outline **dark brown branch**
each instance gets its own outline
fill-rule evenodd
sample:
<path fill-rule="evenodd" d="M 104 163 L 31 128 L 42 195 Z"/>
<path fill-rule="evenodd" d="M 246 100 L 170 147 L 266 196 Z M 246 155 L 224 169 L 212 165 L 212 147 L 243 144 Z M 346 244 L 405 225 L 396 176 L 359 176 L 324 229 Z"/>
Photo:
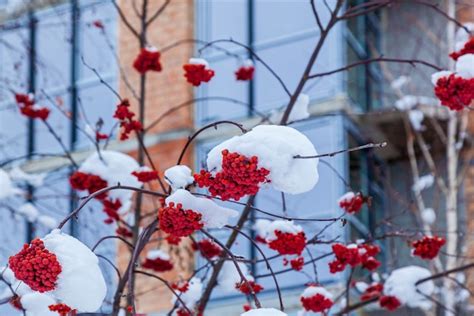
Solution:
<path fill-rule="evenodd" d="M 311 156 L 305 156 L 297 155 L 292 158 L 299 159 L 312 159 L 324 157 L 332 157 L 342 153 L 357 151 L 366 149 L 375 148 L 382 148 L 386 146 L 387 145 L 386 141 L 381 143 L 369 143 L 364 145 L 351 148 L 323 154 Z"/>
<path fill-rule="evenodd" d="M 136 31 L 130 23 L 121 9 L 118 5 L 115 0 L 112 0 L 112 3 L 116 9 L 122 21 L 125 25 L 132 33 L 135 37 L 140 38 L 140 34 Z"/>
<path fill-rule="evenodd" d="M 149 26 L 155 19 L 159 17 L 159 16 L 166 8 L 170 3 L 171 2 L 170 0 L 166 0 L 164 4 L 154 13 L 146 23 L 147 26 Z"/>

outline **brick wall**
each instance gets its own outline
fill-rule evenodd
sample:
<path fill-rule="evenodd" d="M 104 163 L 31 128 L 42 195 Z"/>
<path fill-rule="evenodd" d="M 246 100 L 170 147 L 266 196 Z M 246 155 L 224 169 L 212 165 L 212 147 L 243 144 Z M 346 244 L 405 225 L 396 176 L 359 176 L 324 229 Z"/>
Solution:
<path fill-rule="evenodd" d="M 162 73 L 147 73 L 145 127 L 167 111 L 176 106 L 193 98 L 193 90 L 183 77 L 182 65 L 190 58 L 194 48 L 192 44 L 183 44 L 164 53 L 161 58 L 163 69 Z M 179 40 L 193 38 L 193 0 L 179 0 L 171 2 L 163 13 L 149 26 L 148 37 L 148 43 L 160 49 Z M 130 100 L 134 111 L 138 114 L 138 102 L 134 97 L 128 86 L 126 81 L 139 93 L 139 76 L 132 66 L 133 62 L 139 51 L 139 41 L 122 22 L 119 26 L 118 53 L 123 74 L 127 77 L 120 80 L 120 94 Z M 171 306 L 171 295 L 168 289 L 158 280 L 139 276 L 136 291 L 138 312 L 145 313 L 155 312 Z M 186 277 L 194 267 L 194 262 L 190 255 L 189 246 L 184 242 L 178 247 L 170 248 L 161 240 L 162 236 L 157 235 L 152 238 L 156 241 L 149 247 L 162 247 L 169 251 L 177 268 L 168 273 L 160 274 L 164 278 L 175 281 L 178 277 Z M 176 139 L 147 148 L 155 164 L 161 171 L 175 164 L 187 139 Z M 193 111 L 192 106 L 186 106 L 175 112 L 149 131 L 152 134 L 193 127 Z M 118 3 L 133 27 L 139 30 L 140 23 L 131 4 L 136 2 L 136 7 L 141 10 L 142 0 L 122 0 Z M 130 254 L 125 246 L 119 245 L 118 265 L 122 272 L 125 268 Z M 143 212 L 156 212 L 156 202 L 149 197 L 144 197 Z M 165 0 L 148 0 L 149 6 L 149 17 L 163 4 Z M 183 163 L 192 166 L 193 162 L 193 151 L 191 147 L 184 159 Z"/>

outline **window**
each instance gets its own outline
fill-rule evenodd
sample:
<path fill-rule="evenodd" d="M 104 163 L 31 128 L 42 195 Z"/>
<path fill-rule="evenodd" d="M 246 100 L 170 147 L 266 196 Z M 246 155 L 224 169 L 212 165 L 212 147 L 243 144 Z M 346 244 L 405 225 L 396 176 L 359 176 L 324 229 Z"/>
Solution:
<path fill-rule="evenodd" d="M 295 89 L 319 36 L 309 2 L 301 1 L 248 1 L 196 1 L 196 37 L 208 41 L 232 38 L 252 48 L 283 80 L 291 92 Z M 197 97 L 216 96 L 224 96 L 234 98 L 249 105 L 241 105 L 219 101 L 200 102 L 196 107 L 196 124 L 201 125 L 217 120 L 226 119 L 242 119 L 252 114 L 252 110 L 266 112 L 284 106 L 288 102 L 289 98 L 275 77 L 259 63 L 256 63 L 255 79 L 250 82 L 239 82 L 235 80 L 234 72 L 239 66 L 239 61 L 225 53 L 209 48 L 202 52 L 202 57 L 206 58 L 216 73 L 211 83 L 197 88 Z M 341 67 L 343 58 L 342 37 L 342 25 L 338 25 L 330 34 L 314 67 L 319 73 Z M 342 91 L 342 74 L 321 78 L 308 84 L 304 92 L 310 96 L 312 100 L 321 100 L 333 97 Z M 218 45 L 245 59 L 248 58 L 248 51 L 228 43 Z M 329 14 L 323 3 L 316 3 L 320 8 L 322 21 L 327 21 Z"/>

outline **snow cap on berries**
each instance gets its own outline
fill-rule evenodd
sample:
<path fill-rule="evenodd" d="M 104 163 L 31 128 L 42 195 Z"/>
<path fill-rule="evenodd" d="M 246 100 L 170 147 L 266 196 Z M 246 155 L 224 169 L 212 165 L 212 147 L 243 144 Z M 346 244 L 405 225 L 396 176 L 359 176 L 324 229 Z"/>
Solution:
<path fill-rule="evenodd" d="M 319 312 L 323 312 L 327 310 L 332 307 L 333 303 L 333 295 L 328 291 L 324 288 L 320 286 L 314 286 L 314 285 L 306 288 L 302 294 L 300 300 L 303 306 L 306 311 Z"/>
<path fill-rule="evenodd" d="M 415 285 L 419 280 L 427 278 L 431 276 L 431 272 L 425 268 L 417 266 L 408 266 L 391 271 L 392 272 L 385 282 L 383 292 L 385 296 L 395 296 L 402 304 L 412 308 L 421 308 L 426 310 L 430 308 L 432 304 L 428 298 L 433 293 L 435 288 L 434 284 L 431 280 Z"/>
<path fill-rule="evenodd" d="M 182 205 L 183 209 L 187 210 L 189 209 L 199 213 L 202 215 L 202 221 L 205 228 L 221 228 L 225 225 L 229 224 L 229 220 L 237 216 L 239 212 L 228 208 L 222 207 L 218 205 L 210 199 L 193 196 L 189 191 L 179 189 L 165 199 L 167 205 L 171 202 Z"/>
<path fill-rule="evenodd" d="M 288 316 L 287 314 L 281 311 L 274 308 L 261 308 L 257 309 L 253 309 L 243 313 L 241 316 Z"/>
<path fill-rule="evenodd" d="M 171 187 L 174 192 L 178 189 L 183 189 L 188 185 L 193 183 L 194 179 L 191 174 L 191 170 L 188 166 L 184 165 L 176 165 L 165 170 L 164 174 L 165 180 Z"/>
<path fill-rule="evenodd" d="M 267 177 L 270 181 L 269 185 L 280 191 L 287 193 L 296 194 L 306 192 L 312 189 L 318 181 L 319 177 L 318 170 L 318 159 L 294 159 L 295 155 L 308 156 L 317 155 L 316 149 L 307 137 L 295 129 L 287 126 L 265 125 L 260 125 L 255 127 L 250 131 L 243 135 L 234 137 L 227 140 L 214 147 L 209 153 L 207 159 L 207 164 L 208 170 L 214 173 L 218 172 L 222 170 L 222 151 L 226 149 L 230 152 L 235 152 L 248 157 L 256 156 L 258 159 L 258 167 L 271 171 Z"/>

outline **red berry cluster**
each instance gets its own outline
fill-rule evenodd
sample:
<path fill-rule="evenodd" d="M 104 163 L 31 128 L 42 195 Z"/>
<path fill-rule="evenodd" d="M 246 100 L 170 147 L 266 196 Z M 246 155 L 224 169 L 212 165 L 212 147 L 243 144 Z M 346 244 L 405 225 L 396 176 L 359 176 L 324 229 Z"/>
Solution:
<path fill-rule="evenodd" d="M 299 257 L 292 259 L 289 261 L 285 258 L 284 257 L 283 264 L 285 266 L 287 266 L 289 263 L 291 267 L 291 268 L 296 271 L 300 271 L 303 269 L 304 265 L 304 257 Z"/>
<path fill-rule="evenodd" d="M 122 203 L 117 198 L 116 200 L 104 199 L 102 202 L 103 206 L 103 210 L 104 212 L 108 217 L 103 221 L 107 224 L 111 224 L 115 221 L 119 221 L 120 220 L 120 216 L 118 212 L 118 210 L 122 207 Z"/>
<path fill-rule="evenodd" d="M 474 99 L 474 78 L 466 79 L 452 74 L 449 76 L 439 78 L 434 89 L 435 94 L 441 102 L 441 104 L 448 107 L 452 110 L 459 111 L 469 106 Z"/>
<path fill-rule="evenodd" d="M 185 72 L 184 76 L 185 76 L 188 82 L 195 86 L 199 86 L 203 82 L 209 82 L 214 75 L 215 74 L 214 70 L 210 69 L 207 68 L 206 65 L 202 64 L 184 64 L 183 68 Z"/>
<path fill-rule="evenodd" d="M 364 197 L 359 193 L 356 194 L 350 198 L 346 198 L 339 201 L 339 206 L 346 211 L 346 212 L 351 214 L 356 213 L 360 211 L 365 201 Z"/>
<path fill-rule="evenodd" d="M 401 306 L 401 302 L 399 301 L 397 297 L 393 296 L 382 296 L 379 301 L 380 306 L 390 311 L 394 311 L 395 310 Z"/>
<path fill-rule="evenodd" d="M 25 244 L 20 252 L 9 258 L 9 268 L 13 271 L 16 278 L 24 282 L 32 289 L 41 293 L 53 290 L 55 289 L 58 276 L 62 270 L 61 266 L 57 259 L 56 255 L 50 252 L 46 249 L 42 240 L 38 239 L 34 239 L 30 244 Z"/>
<path fill-rule="evenodd" d="M 242 293 L 246 295 L 250 295 L 253 290 L 254 295 L 255 294 L 257 294 L 260 292 L 264 289 L 263 286 L 260 285 L 254 281 L 248 280 L 248 284 L 244 281 L 241 282 L 236 284 L 235 287 L 238 290 Z"/>
<path fill-rule="evenodd" d="M 145 183 L 154 180 L 158 179 L 158 172 L 154 170 L 150 170 L 148 171 L 133 171 L 132 174 L 134 176 L 138 179 L 138 181 Z"/>
<path fill-rule="evenodd" d="M 176 314 L 178 315 L 176 316 L 193 316 L 193 314 L 189 312 L 189 311 L 184 308 L 179 308 L 181 309 L 178 309 Z"/>
<path fill-rule="evenodd" d="M 179 281 L 177 282 L 173 282 L 171 285 L 172 289 L 179 291 L 182 293 L 184 293 L 188 291 L 189 289 L 189 282 L 185 281 Z"/>
<path fill-rule="evenodd" d="M 470 39 L 466 42 L 464 46 L 460 51 L 451 53 L 449 56 L 454 60 L 456 60 L 460 57 L 467 54 L 474 54 L 474 37 L 470 37 Z"/>
<path fill-rule="evenodd" d="M 210 259 L 220 256 L 222 253 L 222 248 L 218 245 L 212 241 L 208 239 L 204 239 L 196 243 L 193 243 L 193 249 L 196 251 L 200 251 L 201 255 L 205 258 Z"/>
<path fill-rule="evenodd" d="M 119 226 L 116 230 L 116 234 L 122 237 L 129 238 L 133 237 L 133 232 L 127 228 L 122 226 Z"/>
<path fill-rule="evenodd" d="M 48 306 L 49 310 L 53 312 L 56 312 L 61 316 L 76 315 L 76 311 L 72 309 L 68 305 L 64 304 L 60 303 L 62 304 L 58 304 L 50 305 Z"/>
<path fill-rule="evenodd" d="M 361 301 L 365 301 L 380 297 L 382 294 L 384 286 L 380 283 L 375 283 L 368 287 L 360 297 Z"/>
<path fill-rule="evenodd" d="M 139 54 L 134 61 L 133 66 L 140 74 L 144 74 L 148 71 L 156 71 L 158 72 L 162 70 L 162 67 L 160 61 L 160 52 L 152 50 L 146 48 L 142 48 Z"/>
<path fill-rule="evenodd" d="M 380 248 L 378 246 L 366 244 L 346 246 L 342 244 L 337 243 L 332 245 L 332 249 L 334 254 L 336 258 L 331 262 L 329 264 L 330 272 L 335 273 L 343 271 L 346 267 L 348 265 L 353 268 L 359 265 L 366 269 L 370 271 L 377 269 L 380 265 L 380 262 L 374 257 L 380 252 Z"/>
<path fill-rule="evenodd" d="M 431 260 L 437 256 L 441 248 L 447 241 L 443 238 L 435 236 L 426 236 L 421 239 L 415 241 L 412 243 L 413 249 L 413 255 L 421 257 L 423 259 L 427 259 Z"/>
<path fill-rule="evenodd" d="M 165 260 L 160 258 L 150 259 L 147 258 L 142 264 L 143 267 L 147 269 L 153 270 L 157 272 L 162 272 L 169 271 L 173 269 L 173 264 L 169 261 L 171 260 Z"/>
<path fill-rule="evenodd" d="M 107 187 L 108 185 L 107 181 L 106 181 L 99 176 L 93 174 L 80 172 L 81 171 L 76 171 L 69 177 L 69 181 L 71 185 L 71 187 L 75 189 L 80 191 L 87 190 L 89 194 L 93 193 Z M 101 200 L 105 199 L 108 193 L 102 193 L 94 198 Z"/>
<path fill-rule="evenodd" d="M 44 107 L 40 107 L 34 104 L 34 102 L 28 95 L 24 94 L 15 94 L 15 98 L 18 105 L 20 109 L 21 114 L 22 114 L 27 117 L 35 119 L 38 118 L 44 120 L 48 118 L 50 111 L 48 108 Z"/>
<path fill-rule="evenodd" d="M 128 99 L 124 99 L 120 104 L 118 104 L 115 112 L 113 117 L 120 121 L 120 126 L 122 129 L 120 136 L 120 140 L 124 140 L 128 139 L 131 132 L 134 131 L 139 132 L 143 130 L 143 127 L 141 123 L 133 118 L 135 115 L 135 113 L 131 112 L 129 108 L 130 106 Z"/>
<path fill-rule="evenodd" d="M 333 304 L 333 301 L 323 295 L 319 293 L 309 297 L 301 297 L 300 300 L 305 310 L 308 311 L 317 312 L 315 313 L 323 312 L 331 308 Z"/>
<path fill-rule="evenodd" d="M 181 241 L 181 237 L 170 235 L 169 234 L 166 238 L 166 242 L 167 240 L 168 244 L 173 245 L 179 245 L 179 244 Z"/>
<path fill-rule="evenodd" d="M 160 229 L 169 234 L 178 237 L 185 237 L 190 235 L 203 227 L 203 223 L 201 221 L 202 215 L 199 213 L 192 210 L 185 210 L 182 208 L 182 204 L 179 203 L 175 205 L 172 201 L 167 206 L 160 208 L 158 213 L 159 223 Z"/>
<path fill-rule="evenodd" d="M 306 245 L 306 238 L 304 232 L 294 233 L 286 233 L 276 230 L 275 234 L 277 238 L 268 242 L 268 246 L 282 255 L 300 255 L 304 249 Z"/>
<path fill-rule="evenodd" d="M 194 178 L 199 187 L 207 187 L 212 196 L 220 196 L 222 200 L 232 199 L 237 200 L 246 195 L 255 195 L 259 190 L 259 183 L 271 182 L 266 178 L 271 172 L 264 168 L 258 168 L 258 157 L 254 156 L 250 158 L 235 152 L 231 153 L 227 150 L 222 150 L 222 171 L 218 172 L 213 177 L 209 171 L 201 170 L 200 174 L 195 174 Z"/>
<path fill-rule="evenodd" d="M 251 310 L 251 308 L 250 304 L 244 304 L 242 307 L 245 313 L 246 312 Z"/>
<path fill-rule="evenodd" d="M 248 81 L 253 79 L 255 69 L 254 66 L 242 66 L 235 72 L 236 78 L 237 80 L 244 81 Z"/>

